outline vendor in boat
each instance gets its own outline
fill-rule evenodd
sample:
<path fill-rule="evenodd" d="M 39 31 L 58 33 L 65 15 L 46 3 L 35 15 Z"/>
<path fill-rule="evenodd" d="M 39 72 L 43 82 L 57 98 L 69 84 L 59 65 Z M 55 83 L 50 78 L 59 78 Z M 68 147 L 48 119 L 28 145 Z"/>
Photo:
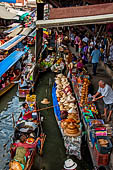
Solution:
<path fill-rule="evenodd" d="M 11 83 L 19 83 L 19 88 L 22 89 L 27 89 L 28 87 L 27 83 L 23 76 L 22 76 L 19 81 L 15 81 Z"/>
<path fill-rule="evenodd" d="M 27 102 L 26 104 L 25 102 L 23 105 L 22 115 L 22 119 L 26 120 L 32 118 L 32 113 L 37 111 L 33 109 L 35 108 L 28 106 Z"/>
<path fill-rule="evenodd" d="M 15 151 L 16 149 L 16 153 L 13 159 L 10 163 L 9 165 L 10 169 L 11 170 L 18 170 L 16 169 L 21 170 L 19 169 L 24 170 L 25 167 L 27 162 L 27 159 L 30 154 L 29 148 L 30 149 L 36 148 L 36 147 L 38 144 L 38 142 L 40 138 L 38 138 L 35 140 L 33 139 L 35 138 L 30 138 L 30 142 L 31 140 L 32 139 L 32 143 L 30 144 L 25 142 L 27 142 L 27 137 L 24 135 L 23 134 L 20 138 L 20 142 L 11 144 L 11 148 L 14 148 Z"/>
<path fill-rule="evenodd" d="M 106 120 L 109 121 L 110 121 L 113 110 L 113 91 L 111 87 L 103 81 L 101 79 L 99 82 L 99 88 L 97 92 L 93 97 L 93 101 L 98 101 L 96 100 L 103 99 L 104 101 L 104 117 L 108 119 Z M 109 111 L 109 113 L 108 118 L 107 115 L 107 111 Z M 97 97 L 98 96 L 100 97 Z"/>

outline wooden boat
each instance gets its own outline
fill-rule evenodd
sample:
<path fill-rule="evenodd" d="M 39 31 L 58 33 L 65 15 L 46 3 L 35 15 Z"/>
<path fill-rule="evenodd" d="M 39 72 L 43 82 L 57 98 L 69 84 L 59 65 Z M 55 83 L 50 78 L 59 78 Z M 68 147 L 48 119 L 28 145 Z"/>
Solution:
<path fill-rule="evenodd" d="M 25 123 L 29 123 L 29 125 L 33 123 L 35 123 L 36 128 L 34 128 L 36 129 L 32 131 L 32 133 L 33 131 L 35 142 L 37 138 L 39 139 L 39 143 L 38 147 L 36 146 L 35 148 L 29 149 L 29 151 L 30 153 L 28 158 L 27 159 L 24 170 L 30 170 L 33 164 L 34 160 L 34 158 L 37 152 L 38 152 L 39 156 L 41 156 L 43 152 L 43 148 L 46 136 L 43 132 L 42 126 L 41 123 L 41 117 L 39 112 L 37 112 L 37 119 L 30 121 L 32 122 L 26 122 L 25 120 Z M 25 135 L 28 137 L 28 135 L 29 137 L 31 132 L 21 132 L 20 129 L 25 127 L 27 125 L 22 123 L 19 124 L 16 124 L 15 130 L 14 132 L 13 143 L 12 143 L 10 148 L 11 160 L 12 158 L 11 162 L 12 162 L 16 153 L 16 149 L 17 149 L 14 145 L 15 142 L 19 139 L 20 135 L 24 134 Z M 22 114 L 23 113 L 21 113 L 18 120 L 21 118 Z M 38 142 L 37 143 L 38 145 Z"/>
<path fill-rule="evenodd" d="M 19 98 L 26 98 L 26 95 L 31 93 L 30 92 L 30 91 L 32 87 L 30 87 L 26 89 L 21 89 L 19 86 L 18 88 L 19 94 Z"/>
<path fill-rule="evenodd" d="M 9 83 L 8 85 L 1 89 L 0 90 L 0 97 L 7 92 L 13 87 L 16 85 L 13 83 Z M 20 75 L 18 75 L 14 80 L 14 81 L 18 81 L 20 77 Z"/>

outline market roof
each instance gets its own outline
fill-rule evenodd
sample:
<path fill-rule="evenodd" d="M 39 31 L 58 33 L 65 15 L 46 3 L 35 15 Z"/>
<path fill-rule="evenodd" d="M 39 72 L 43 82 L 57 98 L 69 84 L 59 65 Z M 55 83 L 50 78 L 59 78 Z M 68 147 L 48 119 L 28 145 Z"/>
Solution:
<path fill-rule="evenodd" d="M 12 31 L 14 32 L 12 32 L 8 35 L 7 36 L 12 38 L 13 37 L 14 37 L 19 34 L 22 30 L 22 28 L 16 28 L 16 29 Z"/>
<path fill-rule="evenodd" d="M 24 51 L 15 51 L 12 53 L 1 62 L 0 63 L 0 77 L 8 70 L 22 57 L 25 53 Z"/>
<path fill-rule="evenodd" d="M 60 19 L 48 20 L 39 20 L 36 22 L 37 26 L 37 28 L 50 28 L 55 27 L 70 26 L 86 25 L 95 24 L 112 23 L 113 21 L 113 14 L 105 14 L 107 15 L 103 15 L 89 16 L 83 17 L 67 18 Z"/>
<path fill-rule="evenodd" d="M 25 36 L 19 35 L 17 35 L 17 36 L 11 39 L 2 45 L 0 46 L 0 50 L 8 50 L 12 48 L 25 38 Z"/>
<path fill-rule="evenodd" d="M 7 34 L 12 32 L 21 26 L 19 25 L 17 25 L 3 32 L 6 33 L 7 33 Z"/>
<path fill-rule="evenodd" d="M 92 5 L 86 6 L 73 7 L 59 8 L 52 8 L 50 11 L 49 19 L 55 19 L 70 18 L 81 17 L 90 16 L 101 15 L 108 14 L 112 14 L 113 12 L 113 3 L 107 3 L 105 4 Z"/>
<path fill-rule="evenodd" d="M 10 19 L 8 20 L 13 19 L 15 19 L 16 15 L 17 14 L 14 14 L 6 10 L 8 9 L 4 8 L 6 7 L 0 6 L 0 18 L 5 19 Z"/>
<path fill-rule="evenodd" d="M 21 33 L 22 36 L 28 36 L 28 34 L 33 30 L 30 28 L 24 28 L 22 32 Z"/>

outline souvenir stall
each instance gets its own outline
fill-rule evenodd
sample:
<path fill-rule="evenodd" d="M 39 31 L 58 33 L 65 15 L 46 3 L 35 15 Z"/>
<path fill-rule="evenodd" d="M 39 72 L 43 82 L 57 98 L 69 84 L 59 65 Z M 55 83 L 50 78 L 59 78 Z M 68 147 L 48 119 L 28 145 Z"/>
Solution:
<path fill-rule="evenodd" d="M 93 163 L 94 166 L 98 168 L 98 167 L 103 166 L 107 169 L 109 169 L 109 160 L 112 147 L 112 143 L 111 143 L 110 139 L 112 135 L 112 126 L 111 128 L 110 124 L 105 124 L 105 123 L 102 119 L 98 119 L 98 111 L 95 104 L 93 102 L 91 94 L 89 94 L 90 78 L 86 70 L 77 71 L 77 64 L 75 64 L 74 73 L 72 71 L 72 84 L 75 95 L 78 102 L 79 108 L 81 112 L 81 117 L 83 121 L 84 126 L 87 133 L 87 141 L 89 149 Z"/>
<path fill-rule="evenodd" d="M 75 98 L 73 97 L 72 90 L 68 81 L 66 77 L 62 74 L 58 74 L 55 79 L 55 83 L 52 89 L 52 94 L 54 109 L 55 116 L 59 127 L 61 131 L 64 140 L 64 144 L 66 148 L 66 153 L 70 155 L 74 155 L 79 159 L 81 159 L 81 124 L 79 116 L 79 112 L 77 106 Z"/>

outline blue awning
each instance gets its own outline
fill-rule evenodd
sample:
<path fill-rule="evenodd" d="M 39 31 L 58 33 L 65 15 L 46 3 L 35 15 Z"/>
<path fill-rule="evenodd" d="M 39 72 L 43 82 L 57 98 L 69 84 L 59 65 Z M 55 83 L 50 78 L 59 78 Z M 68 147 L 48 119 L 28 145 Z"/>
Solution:
<path fill-rule="evenodd" d="M 1 62 L 0 63 L 0 77 L 14 65 L 25 53 L 24 51 L 15 51 L 12 53 Z"/>
<path fill-rule="evenodd" d="M 6 33 L 8 33 L 6 34 L 10 33 L 15 30 L 15 29 L 20 27 L 20 25 L 17 25 L 12 28 L 5 31 L 3 32 Z"/>
<path fill-rule="evenodd" d="M 8 50 L 14 47 L 15 46 L 26 37 L 22 35 L 17 35 L 17 36 L 11 39 L 2 45 L 0 46 L 0 50 Z"/>

